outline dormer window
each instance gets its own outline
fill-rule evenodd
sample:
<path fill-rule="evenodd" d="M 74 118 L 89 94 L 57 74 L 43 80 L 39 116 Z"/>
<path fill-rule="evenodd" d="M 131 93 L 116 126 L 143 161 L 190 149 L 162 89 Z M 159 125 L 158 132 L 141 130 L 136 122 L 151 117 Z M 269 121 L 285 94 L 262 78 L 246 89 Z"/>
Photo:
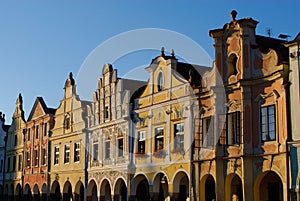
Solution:
<path fill-rule="evenodd" d="M 162 91 L 164 82 L 163 77 L 163 73 L 161 72 L 159 72 L 157 79 L 157 89 L 158 91 Z"/>
<path fill-rule="evenodd" d="M 238 71 L 237 70 L 237 66 L 238 58 L 236 54 L 230 54 L 228 58 L 228 77 L 230 77 L 232 75 L 237 75 Z"/>

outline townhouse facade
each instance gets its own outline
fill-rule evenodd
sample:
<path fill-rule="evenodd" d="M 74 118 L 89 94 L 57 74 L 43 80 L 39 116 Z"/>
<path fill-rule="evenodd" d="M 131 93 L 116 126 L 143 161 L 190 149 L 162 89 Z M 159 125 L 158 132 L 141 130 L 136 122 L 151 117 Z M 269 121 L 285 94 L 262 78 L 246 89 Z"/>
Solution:
<path fill-rule="evenodd" d="M 23 161 L 24 139 L 24 134 L 26 129 L 26 125 L 24 116 L 23 105 L 23 99 L 20 93 L 17 99 L 15 111 L 13 115 L 13 119 L 10 127 L 7 133 L 6 151 L 5 162 L 4 185 L 4 200 L 21 200 L 23 195 L 22 191 L 23 191 L 22 185 L 23 167 Z"/>
<path fill-rule="evenodd" d="M 24 156 L 23 179 L 23 196 L 25 200 L 33 200 L 38 201 L 42 200 L 47 200 L 48 195 L 49 177 L 48 161 L 50 154 L 48 153 L 49 149 L 49 140 L 48 140 L 50 131 L 54 125 L 54 119 L 55 109 L 48 108 L 44 101 L 42 97 L 37 97 L 34 104 L 27 121 L 26 122 L 26 130 L 24 138 Z"/>
<path fill-rule="evenodd" d="M 97 89 L 94 93 L 93 104 L 93 110 L 92 115 L 88 117 L 89 121 L 88 136 L 89 140 L 88 161 L 88 177 L 87 200 L 118 200 L 122 201 L 127 200 L 127 194 L 130 182 L 131 153 L 132 141 L 131 131 L 134 125 L 130 118 L 130 101 L 131 93 L 146 83 L 140 81 L 118 78 L 117 74 L 117 70 L 113 68 L 111 64 L 104 64 L 102 71 L 102 76 L 98 81 L 98 85 Z"/>
<path fill-rule="evenodd" d="M 212 74 L 219 72 L 224 89 L 225 101 L 221 109 L 218 101 L 223 98 L 219 91 L 220 86 L 209 76 L 202 79 L 208 80 L 206 87 L 199 96 L 201 116 L 199 135 L 196 142 L 194 160 L 196 178 L 195 182 L 197 187 L 196 200 L 290 200 L 289 183 L 289 168 L 288 143 L 289 138 L 288 127 L 286 119 L 287 115 L 288 54 L 288 50 L 284 45 L 285 41 L 261 36 L 255 34 L 255 29 L 258 22 L 250 18 L 235 20 L 236 12 L 232 12 L 232 21 L 226 24 L 220 29 L 210 30 L 210 36 L 214 39 L 215 55 L 215 60 Z"/>
<path fill-rule="evenodd" d="M 90 102 L 80 100 L 79 96 L 76 93 L 76 85 L 71 72 L 65 83 L 64 90 L 64 97 L 60 102 L 60 104 L 56 111 L 54 116 L 55 124 L 51 132 L 49 139 L 50 143 L 50 147 L 49 151 L 50 155 L 50 163 L 48 164 L 50 168 L 50 179 L 49 183 L 50 191 L 50 200 L 56 201 L 59 200 L 76 200 L 83 201 L 87 184 L 87 175 L 86 146 L 87 142 L 86 138 L 87 118 L 88 114 L 87 113 L 91 108 Z"/>
<path fill-rule="evenodd" d="M 10 126 L 5 124 L 5 113 L 4 115 L 1 111 L 0 114 L 0 199 L 4 200 L 3 194 L 4 190 L 4 184 L 5 166 L 5 158 L 6 138 L 8 130 Z"/>

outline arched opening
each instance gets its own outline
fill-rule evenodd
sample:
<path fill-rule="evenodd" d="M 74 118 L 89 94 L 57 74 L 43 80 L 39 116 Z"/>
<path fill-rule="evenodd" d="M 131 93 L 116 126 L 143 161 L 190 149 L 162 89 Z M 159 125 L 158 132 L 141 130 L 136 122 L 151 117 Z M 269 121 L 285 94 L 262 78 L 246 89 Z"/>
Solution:
<path fill-rule="evenodd" d="M 15 193 L 14 186 L 15 185 L 11 184 L 10 187 L 8 198 L 8 200 L 14 200 Z M 15 192 L 17 193 L 19 192 L 17 191 Z M 18 190 L 18 185 L 17 188 Z M 20 187 L 21 189 L 21 186 Z"/>
<path fill-rule="evenodd" d="M 282 182 L 280 178 L 275 172 L 269 171 L 268 170 L 263 176 L 259 185 L 259 199 L 257 200 L 264 201 L 270 201 L 268 200 L 277 201 L 283 201 L 283 186 Z"/>
<path fill-rule="evenodd" d="M 102 182 L 100 189 L 100 200 L 110 201 L 112 200 L 111 193 L 111 189 L 109 181 L 106 179 L 103 181 Z"/>
<path fill-rule="evenodd" d="M 4 188 L 4 200 L 7 201 L 8 199 L 8 184 L 6 184 Z"/>
<path fill-rule="evenodd" d="M 51 187 L 51 192 L 50 197 L 51 201 L 57 201 L 61 200 L 61 196 L 60 187 L 59 183 L 56 181 L 54 181 Z"/>
<path fill-rule="evenodd" d="M 30 201 L 34 200 L 32 198 L 31 190 L 29 184 L 26 184 L 23 191 L 24 196 L 24 200 L 26 201 Z M 21 195 L 17 194 L 19 193 L 16 193 L 16 198 L 18 195 L 19 199 L 18 198 L 15 200 L 21 200 Z M 17 192 L 18 192 L 18 187 L 17 185 L 16 192 Z M 20 187 L 21 189 L 21 186 Z"/>
<path fill-rule="evenodd" d="M 78 181 L 75 187 L 75 200 L 78 201 L 84 201 L 84 187 L 81 181 Z"/>
<path fill-rule="evenodd" d="M 91 180 L 88 185 L 87 200 L 96 201 L 98 201 L 97 188 L 97 186 L 94 180 Z"/>
<path fill-rule="evenodd" d="M 71 184 L 68 180 L 67 182 L 65 182 L 63 189 L 63 201 L 73 201 L 72 188 Z"/>
<path fill-rule="evenodd" d="M 34 201 L 40 201 L 40 192 L 37 184 L 35 184 L 33 190 L 34 195 L 33 198 L 34 196 Z"/>
<path fill-rule="evenodd" d="M 205 183 L 205 191 L 204 189 L 205 195 L 205 200 L 207 201 L 211 201 L 216 200 L 215 182 L 215 181 L 212 175 L 210 175 L 206 178 Z"/>
<path fill-rule="evenodd" d="M 237 70 L 237 66 L 238 58 L 236 54 L 230 54 L 228 58 L 228 69 L 227 74 L 228 72 L 228 78 L 232 75 L 237 75 L 238 71 Z"/>
<path fill-rule="evenodd" d="M 15 194 L 15 200 L 21 200 L 22 198 L 22 188 L 20 183 L 18 183 L 16 187 L 16 190 L 14 194 L 14 191 L 13 184 L 11 184 L 12 186 L 11 185 L 12 188 L 12 192 L 14 196 Z M 30 196 L 31 194 L 31 190 L 30 192 L 29 190 Z M 29 189 L 30 190 L 30 186 Z"/>
<path fill-rule="evenodd" d="M 114 192 L 114 200 L 117 201 L 126 201 L 127 199 L 127 188 L 125 183 L 123 179 L 119 178 L 121 179 L 118 179 L 115 185 Z"/>
<path fill-rule="evenodd" d="M 182 171 L 176 174 L 174 179 L 173 181 L 173 185 L 174 191 L 173 189 L 174 195 L 174 200 L 177 201 L 182 201 L 187 200 L 188 197 L 189 199 L 189 179 L 186 173 Z"/>
<path fill-rule="evenodd" d="M 42 201 L 46 201 L 47 199 L 47 185 L 44 183 L 42 186 L 42 190 L 41 188 L 42 192 L 42 196 L 40 197 L 42 197 Z"/>
<path fill-rule="evenodd" d="M 149 187 L 149 183 L 147 178 L 145 175 L 141 174 L 138 175 L 133 178 L 133 179 L 131 187 L 131 193 L 130 197 L 132 197 L 132 199 L 139 201 L 143 200 L 144 201 L 149 201 L 150 199 Z"/>
<path fill-rule="evenodd" d="M 164 201 L 169 195 L 168 188 L 168 184 L 169 182 L 167 176 L 163 173 L 158 173 L 155 177 L 153 181 L 153 186 L 154 200 L 160 201 Z"/>
<path fill-rule="evenodd" d="M 243 191 L 242 182 L 240 178 L 237 174 L 231 173 L 233 174 L 229 174 L 226 178 L 225 185 L 225 192 L 226 200 L 237 200 L 242 201 L 243 199 Z"/>

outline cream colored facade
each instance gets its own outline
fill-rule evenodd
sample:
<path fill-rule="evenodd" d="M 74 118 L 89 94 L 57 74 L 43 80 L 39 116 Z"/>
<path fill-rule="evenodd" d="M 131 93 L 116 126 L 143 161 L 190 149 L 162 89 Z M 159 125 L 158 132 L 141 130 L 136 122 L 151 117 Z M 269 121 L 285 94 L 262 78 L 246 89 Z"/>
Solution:
<path fill-rule="evenodd" d="M 94 94 L 93 113 L 89 118 L 89 145 L 88 176 L 88 181 L 87 200 L 95 201 L 100 200 L 127 200 L 127 188 L 130 181 L 128 171 L 130 167 L 130 147 L 132 147 L 131 132 L 133 125 L 132 121 L 130 119 L 130 99 L 131 93 L 145 83 L 140 81 L 117 78 L 117 71 L 109 64 L 105 64 L 102 71 L 102 76 L 98 81 L 98 87 Z"/>
<path fill-rule="evenodd" d="M 11 126 L 8 131 L 7 135 L 6 154 L 6 160 L 4 182 L 4 189 L 5 199 L 12 200 L 20 200 L 22 195 L 22 182 L 23 160 L 24 136 L 25 131 L 26 127 L 24 116 L 23 105 L 23 99 L 20 93 L 16 103 L 16 107 L 15 111 L 13 115 L 13 120 Z"/>
<path fill-rule="evenodd" d="M 50 148 L 51 158 L 49 166 L 50 166 L 50 194 L 51 200 L 56 201 L 60 199 L 65 200 L 73 199 L 83 201 L 86 185 L 86 163 L 85 149 L 86 147 L 86 137 L 85 128 L 87 128 L 87 121 L 86 116 L 90 106 L 90 102 L 81 101 L 76 93 L 76 88 L 74 80 L 71 73 L 66 81 L 64 89 L 64 97 L 61 101 L 60 105 L 57 109 L 55 115 L 55 124 L 52 130 L 50 141 Z"/>
<path fill-rule="evenodd" d="M 146 69 L 149 74 L 149 80 L 145 89 L 136 94 L 132 97 L 133 103 L 133 121 L 137 124 L 133 131 L 134 137 L 134 152 L 133 157 L 134 167 L 132 170 L 131 187 L 129 193 L 129 200 L 186 200 L 190 199 L 193 191 L 191 183 L 191 159 L 194 133 L 196 129 L 195 123 L 198 118 L 198 104 L 197 99 L 194 93 L 197 92 L 201 83 L 199 74 L 197 70 L 202 68 L 179 62 L 175 57 L 173 52 L 171 56 L 165 56 L 163 49 L 161 55 L 152 60 L 152 63 Z"/>

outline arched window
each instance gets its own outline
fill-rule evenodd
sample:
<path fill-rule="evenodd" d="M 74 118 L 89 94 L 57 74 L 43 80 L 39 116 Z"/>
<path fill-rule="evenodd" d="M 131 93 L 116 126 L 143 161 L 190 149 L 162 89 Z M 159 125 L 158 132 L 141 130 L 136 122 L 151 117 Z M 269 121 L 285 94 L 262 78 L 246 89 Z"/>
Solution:
<path fill-rule="evenodd" d="M 163 77 L 163 73 L 161 72 L 159 72 L 157 79 L 157 89 L 158 91 L 162 91 L 164 82 Z"/>
<path fill-rule="evenodd" d="M 70 129 L 71 124 L 70 120 L 70 116 L 68 113 L 65 117 L 65 123 L 64 121 L 65 129 L 69 130 L 67 129 Z"/>
<path fill-rule="evenodd" d="M 230 77 L 232 75 L 237 75 L 238 71 L 237 70 L 237 64 L 238 58 L 236 54 L 230 54 L 228 58 L 228 77 Z"/>

